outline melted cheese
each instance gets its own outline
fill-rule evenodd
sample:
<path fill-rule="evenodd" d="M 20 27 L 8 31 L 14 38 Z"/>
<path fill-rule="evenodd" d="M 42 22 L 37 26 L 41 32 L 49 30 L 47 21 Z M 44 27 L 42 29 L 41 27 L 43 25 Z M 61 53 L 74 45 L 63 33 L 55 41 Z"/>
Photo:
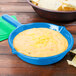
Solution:
<path fill-rule="evenodd" d="M 68 43 L 66 39 L 63 35 L 56 31 L 46 28 L 32 28 L 34 29 L 29 29 L 24 31 L 20 33 L 15 37 L 13 41 L 13 45 L 17 51 L 25 55 L 35 57 L 44 57 L 51 56 L 59 54 L 63 52 L 67 49 L 68 45 Z"/>

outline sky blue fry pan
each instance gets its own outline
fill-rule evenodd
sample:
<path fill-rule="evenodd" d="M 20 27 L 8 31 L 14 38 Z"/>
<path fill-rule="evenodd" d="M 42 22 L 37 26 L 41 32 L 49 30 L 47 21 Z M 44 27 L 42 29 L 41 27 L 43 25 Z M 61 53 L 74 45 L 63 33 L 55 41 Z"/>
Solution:
<path fill-rule="evenodd" d="M 16 27 L 17 27 L 10 35 L 8 41 L 10 46 L 12 50 L 12 53 L 15 54 L 21 59 L 26 62 L 37 65 L 47 65 L 55 63 L 59 61 L 70 51 L 73 46 L 74 42 L 74 40 L 70 32 L 66 30 L 67 29 L 63 26 L 58 26 L 54 24 L 48 23 L 39 23 L 41 22 L 35 23 L 31 23 L 23 25 L 20 23 L 16 21 L 8 15 L 4 15 L 1 17 L 9 23 Z M 66 50 L 63 52 L 57 55 L 46 57 L 32 57 L 24 55 L 16 51 L 14 47 L 13 46 L 13 40 L 17 34 L 25 30 L 30 29 L 32 28 L 47 28 L 60 32 L 68 41 L 68 45 L 69 43 L 67 50 Z"/>

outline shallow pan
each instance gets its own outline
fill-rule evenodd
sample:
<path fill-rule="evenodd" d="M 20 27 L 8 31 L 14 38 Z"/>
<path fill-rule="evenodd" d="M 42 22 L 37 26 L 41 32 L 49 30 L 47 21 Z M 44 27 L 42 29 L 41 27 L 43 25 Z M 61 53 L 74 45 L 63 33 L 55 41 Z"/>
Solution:
<path fill-rule="evenodd" d="M 7 15 L 3 15 L 2 18 L 16 27 L 18 28 L 14 30 L 10 35 L 8 41 L 10 46 L 12 50 L 12 53 L 15 54 L 21 59 L 26 62 L 37 65 L 47 65 L 55 63 L 59 61 L 70 51 L 73 46 L 74 42 L 74 40 L 72 36 L 69 31 L 68 32 L 64 26 L 58 26 L 54 24 L 48 23 L 31 23 L 23 25 L 16 21 L 14 19 Z M 18 34 L 23 31 L 28 29 L 32 29 L 33 28 L 47 28 L 60 32 L 68 41 L 68 48 L 63 52 L 57 55 L 46 57 L 33 57 L 27 56 L 16 51 L 14 47 L 13 46 L 13 40 L 17 34 Z"/>

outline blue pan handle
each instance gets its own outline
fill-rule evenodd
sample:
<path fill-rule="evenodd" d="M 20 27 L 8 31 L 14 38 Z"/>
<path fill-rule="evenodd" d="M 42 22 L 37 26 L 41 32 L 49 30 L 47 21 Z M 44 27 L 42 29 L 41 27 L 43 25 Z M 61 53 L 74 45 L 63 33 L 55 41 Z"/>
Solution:
<path fill-rule="evenodd" d="M 10 16 L 6 14 L 5 14 L 1 16 L 3 17 L 2 18 L 9 23 L 14 26 L 17 27 L 21 26 L 22 24 L 17 21 Z"/>

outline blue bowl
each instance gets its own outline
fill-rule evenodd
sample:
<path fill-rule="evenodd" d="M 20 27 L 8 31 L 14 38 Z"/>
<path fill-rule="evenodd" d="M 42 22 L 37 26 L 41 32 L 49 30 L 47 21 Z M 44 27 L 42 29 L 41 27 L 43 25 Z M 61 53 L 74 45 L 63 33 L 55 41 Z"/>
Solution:
<path fill-rule="evenodd" d="M 67 29 L 63 26 L 58 26 L 54 24 L 48 23 L 31 23 L 27 24 L 20 26 L 11 33 L 8 40 L 9 44 L 12 49 L 12 53 L 15 54 L 21 59 L 26 62 L 27 62 L 31 64 L 38 65 L 47 65 L 55 63 L 59 61 L 70 51 L 73 46 L 74 42 L 74 40 L 70 32 L 66 30 Z M 53 56 L 45 57 L 33 57 L 27 56 L 23 54 L 16 51 L 13 45 L 13 40 L 17 34 L 18 34 L 23 31 L 28 29 L 32 29 L 33 28 L 48 28 L 59 32 L 67 39 L 68 43 L 68 48 L 63 52 L 59 54 Z"/>

